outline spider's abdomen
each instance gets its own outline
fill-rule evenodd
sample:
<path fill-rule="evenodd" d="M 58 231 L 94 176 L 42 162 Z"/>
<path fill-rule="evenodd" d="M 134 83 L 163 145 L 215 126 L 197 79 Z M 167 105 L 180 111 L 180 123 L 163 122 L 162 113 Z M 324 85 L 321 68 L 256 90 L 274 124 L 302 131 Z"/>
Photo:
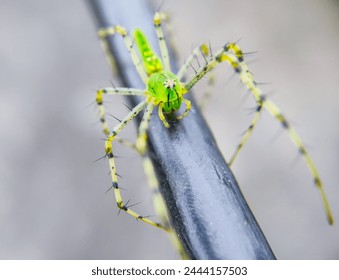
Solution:
<path fill-rule="evenodd" d="M 155 54 L 150 45 L 145 35 L 140 29 L 136 29 L 134 32 L 134 36 L 137 47 L 139 50 L 144 66 L 145 72 L 146 70 L 147 75 L 151 75 L 153 73 L 161 71 L 163 67 L 161 61 L 157 55 Z"/>
<path fill-rule="evenodd" d="M 148 87 L 147 89 L 148 93 L 153 99 L 156 104 L 162 103 L 164 111 L 167 113 L 178 110 L 180 108 L 182 101 L 182 96 L 186 91 L 186 90 L 179 81 L 175 74 L 171 72 L 167 71 L 160 71 L 160 72 L 152 74 L 149 79 L 148 83 Z"/>

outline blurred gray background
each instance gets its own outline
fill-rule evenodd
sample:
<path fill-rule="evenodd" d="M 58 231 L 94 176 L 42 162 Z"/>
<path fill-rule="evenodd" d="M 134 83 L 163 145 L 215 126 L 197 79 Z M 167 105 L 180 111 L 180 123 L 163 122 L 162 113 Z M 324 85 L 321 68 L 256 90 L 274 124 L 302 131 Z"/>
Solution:
<path fill-rule="evenodd" d="M 110 185 L 107 160 L 93 161 L 103 155 L 103 141 L 94 99 L 96 89 L 110 85 L 111 72 L 97 39 L 95 25 L 88 8 L 83 1 L 1 0 L 0 5 L 0 209 L 0 259 L 175 259 L 179 257 L 164 233 L 117 211 L 112 191 L 105 194 Z M 226 42 L 238 40 L 245 52 L 258 51 L 247 57 L 250 68 L 259 82 L 269 82 L 263 89 L 279 106 L 304 140 L 318 168 L 337 223 L 331 228 L 327 223 L 320 197 L 305 163 L 279 124 L 265 112 L 257 128 L 235 163 L 233 170 L 241 188 L 278 259 L 339 259 L 339 253 L 339 184 L 339 67 L 339 2 L 332 0 L 266 1 L 262 0 L 240 1 L 164 1 L 162 9 L 171 15 L 174 38 L 182 63 L 196 44 L 208 41 L 215 50 Z M 251 120 L 249 109 L 255 106 L 251 97 L 239 83 L 239 79 L 227 65 L 221 65 L 216 72 L 217 78 L 212 97 L 205 111 L 205 116 L 215 135 L 221 150 L 228 159 Z M 143 202 L 134 208 L 143 214 L 153 214 L 152 202 L 138 155 L 117 144 L 118 168 L 125 197 L 133 202 Z M 128 111 L 119 97 L 109 100 L 109 112 L 120 118 Z M 123 134 L 126 139 L 135 140 L 135 127 L 131 124 Z M 198 99 L 206 87 L 206 81 L 201 83 L 195 93 Z M 161 1 L 153 1 L 157 7 Z"/>

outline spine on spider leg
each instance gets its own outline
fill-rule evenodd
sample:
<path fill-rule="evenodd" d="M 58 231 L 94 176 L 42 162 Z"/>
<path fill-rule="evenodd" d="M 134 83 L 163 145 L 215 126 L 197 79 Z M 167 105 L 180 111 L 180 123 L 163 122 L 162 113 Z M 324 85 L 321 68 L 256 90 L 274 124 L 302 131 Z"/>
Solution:
<path fill-rule="evenodd" d="M 167 204 L 172 225 L 180 239 L 188 255 L 193 259 L 275 259 L 274 255 L 268 243 L 243 197 L 234 177 L 219 151 L 207 125 L 196 108 L 194 108 L 194 113 L 173 124 L 167 130 L 158 118 L 152 118 L 148 134 L 150 155 L 162 187 L 161 192 Z M 149 37 L 150 42 L 154 47 L 159 36 L 155 38 L 150 35 L 155 33 L 151 26 L 152 14 L 145 2 L 136 0 L 126 1 L 107 1 L 94 0 L 90 2 L 96 13 L 100 26 L 111 21 L 125 20 L 122 24 L 128 28 L 135 26 L 141 27 Z M 122 79 L 126 86 L 138 88 L 143 87 L 140 80 L 136 78 L 136 71 L 130 67 L 125 67 L 125 63 L 129 60 L 128 53 L 114 41 L 110 40 L 110 48 L 116 59 Z M 141 101 L 131 99 L 132 105 Z"/>

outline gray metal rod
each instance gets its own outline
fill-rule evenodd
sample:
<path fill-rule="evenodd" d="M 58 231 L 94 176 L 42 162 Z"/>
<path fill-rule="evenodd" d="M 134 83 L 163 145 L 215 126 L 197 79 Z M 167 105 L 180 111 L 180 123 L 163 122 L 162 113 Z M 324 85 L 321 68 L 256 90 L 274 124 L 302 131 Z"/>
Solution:
<path fill-rule="evenodd" d="M 157 175 L 161 184 L 160 190 L 164 197 L 168 207 L 172 226 L 176 231 L 188 255 L 193 259 L 276 259 L 266 239 L 247 204 L 230 169 L 219 151 L 211 132 L 193 100 L 193 107 L 188 117 L 173 123 L 169 129 L 165 128 L 155 113 L 151 121 L 149 131 L 149 151 L 151 159 L 156 167 Z M 99 27 L 109 26 L 120 24 L 131 30 L 136 27 L 142 28 L 156 49 L 157 45 L 153 21 L 153 12 L 147 2 L 135 0 L 88 0 Z M 122 41 L 113 36 L 109 40 L 110 50 L 115 58 L 119 70 L 118 74 L 125 86 L 136 88 L 145 88 L 131 62 L 129 55 Z M 127 98 L 132 106 L 138 103 L 141 99 Z M 172 70 L 176 72 L 175 58 L 171 52 Z"/>

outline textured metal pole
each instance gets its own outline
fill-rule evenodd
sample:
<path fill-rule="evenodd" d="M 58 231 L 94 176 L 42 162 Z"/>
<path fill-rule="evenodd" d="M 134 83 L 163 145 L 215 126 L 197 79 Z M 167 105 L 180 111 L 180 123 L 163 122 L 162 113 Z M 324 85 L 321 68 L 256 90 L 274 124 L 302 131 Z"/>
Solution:
<path fill-rule="evenodd" d="M 249 208 L 230 169 L 222 156 L 210 131 L 193 101 L 193 107 L 188 117 L 171 124 L 170 128 L 166 129 L 154 113 L 149 130 L 149 149 L 151 158 L 156 167 L 157 174 L 161 184 L 161 190 L 168 207 L 172 226 L 176 231 L 188 255 L 193 259 L 275 259 L 273 252 Z M 145 31 L 153 46 L 157 47 L 155 32 L 153 24 L 153 12 L 146 1 L 128 0 L 123 1 L 115 0 L 88 0 L 99 27 L 121 24 L 130 30 L 136 27 L 140 27 Z M 109 41 L 110 50 L 116 61 L 118 68 L 118 74 L 125 86 L 136 88 L 145 88 L 133 66 L 123 43 L 113 36 Z M 135 105 L 140 100 L 133 98 L 129 98 L 130 105 Z M 176 72 L 175 58 L 171 55 L 172 69 Z"/>

